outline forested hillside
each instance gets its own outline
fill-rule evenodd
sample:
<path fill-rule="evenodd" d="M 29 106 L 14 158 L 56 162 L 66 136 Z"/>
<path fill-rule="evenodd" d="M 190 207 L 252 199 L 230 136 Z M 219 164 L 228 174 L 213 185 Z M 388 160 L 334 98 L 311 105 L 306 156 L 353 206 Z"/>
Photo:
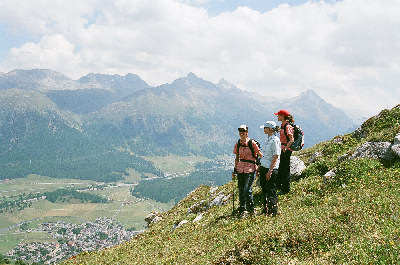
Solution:
<path fill-rule="evenodd" d="M 32 174 L 36 174 L 58 178 L 73 178 L 90 179 L 100 181 L 116 181 L 122 179 L 128 168 L 135 168 L 138 172 L 159 174 L 159 170 L 151 163 L 127 151 L 120 151 L 111 145 L 88 135 L 82 129 L 79 118 L 70 113 L 61 111 L 44 96 L 35 92 L 29 92 L 21 90 L 8 90 L 0 95 L 1 110 L 0 115 L 0 164 L 2 168 L 1 179 L 22 177 Z"/>
<path fill-rule="evenodd" d="M 221 155 L 231 154 L 233 145 L 237 138 L 237 127 L 241 124 L 248 124 L 251 138 L 261 139 L 265 136 L 259 126 L 269 119 L 276 119 L 274 112 L 282 108 L 289 109 L 306 134 L 306 147 L 345 131 L 355 125 L 343 112 L 326 102 L 311 90 L 302 93 L 289 100 L 278 100 L 247 92 L 223 80 L 217 84 L 202 79 L 191 73 L 170 83 L 155 87 L 151 87 L 137 75 L 129 74 L 124 76 L 112 75 L 89 74 L 77 80 L 73 80 L 62 74 L 49 70 L 33 69 L 35 70 L 15 70 L 0 75 L 0 166 L 5 169 L 0 176 L 1 179 L 25 177 L 30 174 L 36 174 L 59 178 L 90 179 L 100 181 L 117 181 L 125 178 L 128 170 L 133 169 L 141 176 L 160 175 L 160 170 L 144 157 L 174 154 L 181 156 L 194 155 L 214 159 Z"/>

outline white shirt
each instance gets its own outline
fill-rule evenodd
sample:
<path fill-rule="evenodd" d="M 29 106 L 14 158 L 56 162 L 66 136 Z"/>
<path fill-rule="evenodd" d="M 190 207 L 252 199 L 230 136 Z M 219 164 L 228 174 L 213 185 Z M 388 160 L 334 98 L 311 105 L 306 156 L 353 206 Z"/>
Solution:
<path fill-rule="evenodd" d="M 266 167 L 264 168 L 269 168 L 274 155 L 278 155 L 278 159 L 275 165 L 274 169 L 277 169 L 279 166 L 279 157 L 281 153 L 281 143 L 279 138 L 275 135 L 268 136 L 268 134 L 265 142 L 261 144 L 261 148 L 263 155 L 261 159 L 261 166 Z"/>

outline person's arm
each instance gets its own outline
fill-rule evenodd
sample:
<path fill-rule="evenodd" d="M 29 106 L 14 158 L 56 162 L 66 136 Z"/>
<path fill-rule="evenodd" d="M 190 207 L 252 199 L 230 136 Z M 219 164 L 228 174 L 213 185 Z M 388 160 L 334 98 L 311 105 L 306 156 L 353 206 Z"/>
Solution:
<path fill-rule="evenodd" d="M 283 150 L 284 152 L 289 149 L 292 144 L 293 144 L 294 140 L 294 139 L 293 135 L 288 135 L 289 139 L 289 141 L 286 146 L 285 146 Z"/>
<path fill-rule="evenodd" d="M 272 172 L 274 169 L 276 165 L 279 155 L 274 155 L 270 165 L 269 170 L 266 175 L 266 179 L 269 180 L 271 177 Z"/>
<path fill-rule="evenodd" d="M 232 178 L 234 178 L 236 176 L 237 172 L 237 168 L 239 160 L 239 157 L 237 148 L 239 148 L 236 143 L 236 148 L 234 150 L 236 154 L 235 163 L 234 169 L 232 173 Z"/>
<path fill-rule="evenodd" d="M 257 155 L 261 158 L 263 157 L 263 153 L 260 151 L 262 150 L 258 151 Z"/>
<path fill-rule="evenodd" d="M 289 124 L 286 128 L 287 131 L 286 132 L 289 139 L 289 140 L 286 145 L 283 149 L 282 151 L 284 152 L 289 149 L 292 144 L 293 144 L 294 140 L 293 133 L 294 131 L 292 126 L 290 125 Z M 289 125 L 291 129 L 290 128 L 289 132 L 288 134 Z"/>

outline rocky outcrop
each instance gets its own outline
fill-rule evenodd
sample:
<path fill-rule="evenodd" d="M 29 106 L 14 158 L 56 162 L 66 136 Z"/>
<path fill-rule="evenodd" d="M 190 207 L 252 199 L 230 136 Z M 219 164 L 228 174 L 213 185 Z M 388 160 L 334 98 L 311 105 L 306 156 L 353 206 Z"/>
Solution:
<path fill-rule="evenodd" d="M 162 220 L 161 214 L 157 212 L 152 212 L 144 219 L 147 223 L 147 226 L 149 226 L 154 223 L 156 223 Z"/>
<path fill-rule="evenodd" d="M 367 142 L 363 144 L 358 148 L 355 151 L 351 156 L 350 159 L 361 158 L 367 158 L 378 159 L 387 161 L 391 162 L 392 161 L 400 158 L 400 133 L 395 136 L 392 144 L 389 142 Z"/>
<path fill-rule="evenodd" d="M 400 159 L 400 133 L 396 135 L 392 144 L 389 142 L 366 142 L 357 148 L 352 154 L 348 154 L 348 153 L 338 157 L 338 164 L 348 159 L 360 159 L 364 158 L 377 159 L 389 162 L 392 162 Z M 332 169 L 323 176 L 324 180 L 328 180 L 334 178 L 336 174 L 335 173 L 336 168 Z"/>
<path fill-rule="evenodd" d="M 390 161 L 394 159 L 394 155 L 392 151 L 391 150 L 391 143 L 387 142 L 366 142 L 356 149 L 352 156 L 351 155 L 350 159 L 361 158 L 368 158 L 385 160 Z"/>
<path fill-rule="evenodd" d="M 212 207 L 216 207 L 224 205 L 227 203 L 231 196 L 231 194 L 225 194 L 224 191 L 219 190 L 219 187 L 210 187 L 209 193 L 210 197 L 209 200 L 201 200 L 195 203 L 190 207 L 189 207 L 187 211 L 187 215 L 191 215 L 193 214 L 197 215 L 191 223 L 196 223 L 202 220 L 204 215 Z M 174 231 L 184 224 L 190 222 L 187 220 L 177 221 L 172 227 L 171 230 L 172 233 Z M 196 197 L 192 197 L 192 200 L 197 200 Z M 193 194 L 194 190 L 188 194 L 190 195 Z"/>
<path fill-rule="evenodd" d="M 395 136 L 393 145 L 399 145 L 400 143 L 400 133 Z"/>
<path fill-rule="evenodd" d="M 392 145 L 391 148 L 391 150 L 394 155 L 398 157 L 400 157 L 400 144 L 395 144 L 397 145 Z"/>
<path fill-rule="evenodd" d="M 209 208 L 209 204 L 206 200 L 202 200 L 192 205 L 188 210 L 188 214 L 196 214 L 205 211 Z"/>
<path fill-rule="evenodd" d="M 302 173 L 306 168 L 305 163 L 297 156 L 291 156 L 290 161 L 290 171 L 291 179 L 294 180 L 295 180 L 300 177 Z"/>
<path fill-rule="evenodd" d="M 322 152 L 315 152 L 312 157 L 308 160 L 308 163 L 313 163 L 316 159 L 318 157 L 322 156 Z"/>
<path fill-rule="evenodd" d="M 336 175 L 335 170 L 337 169 L 335 168 L 331 170 L 326 173 L 323 177 L 324 181 L 334 178 Z"/>
<path fill-rule="evenodd" d="M 227 202 L 231 195 L 230 194 L 226 195 L 225 195 L 222 193 L 220 193 L 217 197 L 212 200 L 210 204 L 210 207 L 217 206 L 221 206 L 225 204 Z"/>
<path fill-rule="evenodd" d="M 362 140 L 361 139 L 366 137 L 367 135 L 368 134 L 364 131 L 362 127 L 360 127 L 358 128 L 354 131 L 352 136 L 358 140 Z"/>
<path fill-rule="evenodd" d="M 172 228 L 171 231 L 172 232 L 180 227 L 185 224 L 189 222 L 190 221 L 184 220 L 178 223 L 175 223 Z"/>

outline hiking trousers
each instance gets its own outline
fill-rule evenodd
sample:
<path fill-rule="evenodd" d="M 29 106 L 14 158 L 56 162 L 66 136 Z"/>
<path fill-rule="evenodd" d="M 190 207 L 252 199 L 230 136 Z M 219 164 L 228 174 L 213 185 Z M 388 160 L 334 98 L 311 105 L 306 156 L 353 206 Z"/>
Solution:
<path fill-rule="evenodd" d="M 276 214 L 277 212 L 277 208 L 278 200 L 276 183 L 278 175 L 278 170 L 274 169 L 271 174 L 271 177 L 268 181 L 266 178 L 266 174 L 268 173 L 269 169 L 262 166 L 260 168 L 260 173 L 259 177 L 260 179 L 260 183 L 262 190 L 263 197 L 262 198 L 263 208 L 263 212 L 267 213 L 268 214 Z"/>
<path fill-rule="evenodd" d="M 254 181 L 255 176 L 255 172 L 250 172 L 252 173 L 238 173 L 237 176 L 238 180 L 239 202 L 239 213 L 243 213 L 246 210 L 250 212 L 254 212 L 254 204 L 252 190 L 252 185 Z"/>
<path fill-rule="evenodd" d="M 280 162 L 278 172 L 277 188 L 281 191 L 285 193 L 291 192 L 290 191 L 290 156 L 291 158 L 292 151 L 286 150 L 284 153 L 282 150 L 280 157 Z"/>

